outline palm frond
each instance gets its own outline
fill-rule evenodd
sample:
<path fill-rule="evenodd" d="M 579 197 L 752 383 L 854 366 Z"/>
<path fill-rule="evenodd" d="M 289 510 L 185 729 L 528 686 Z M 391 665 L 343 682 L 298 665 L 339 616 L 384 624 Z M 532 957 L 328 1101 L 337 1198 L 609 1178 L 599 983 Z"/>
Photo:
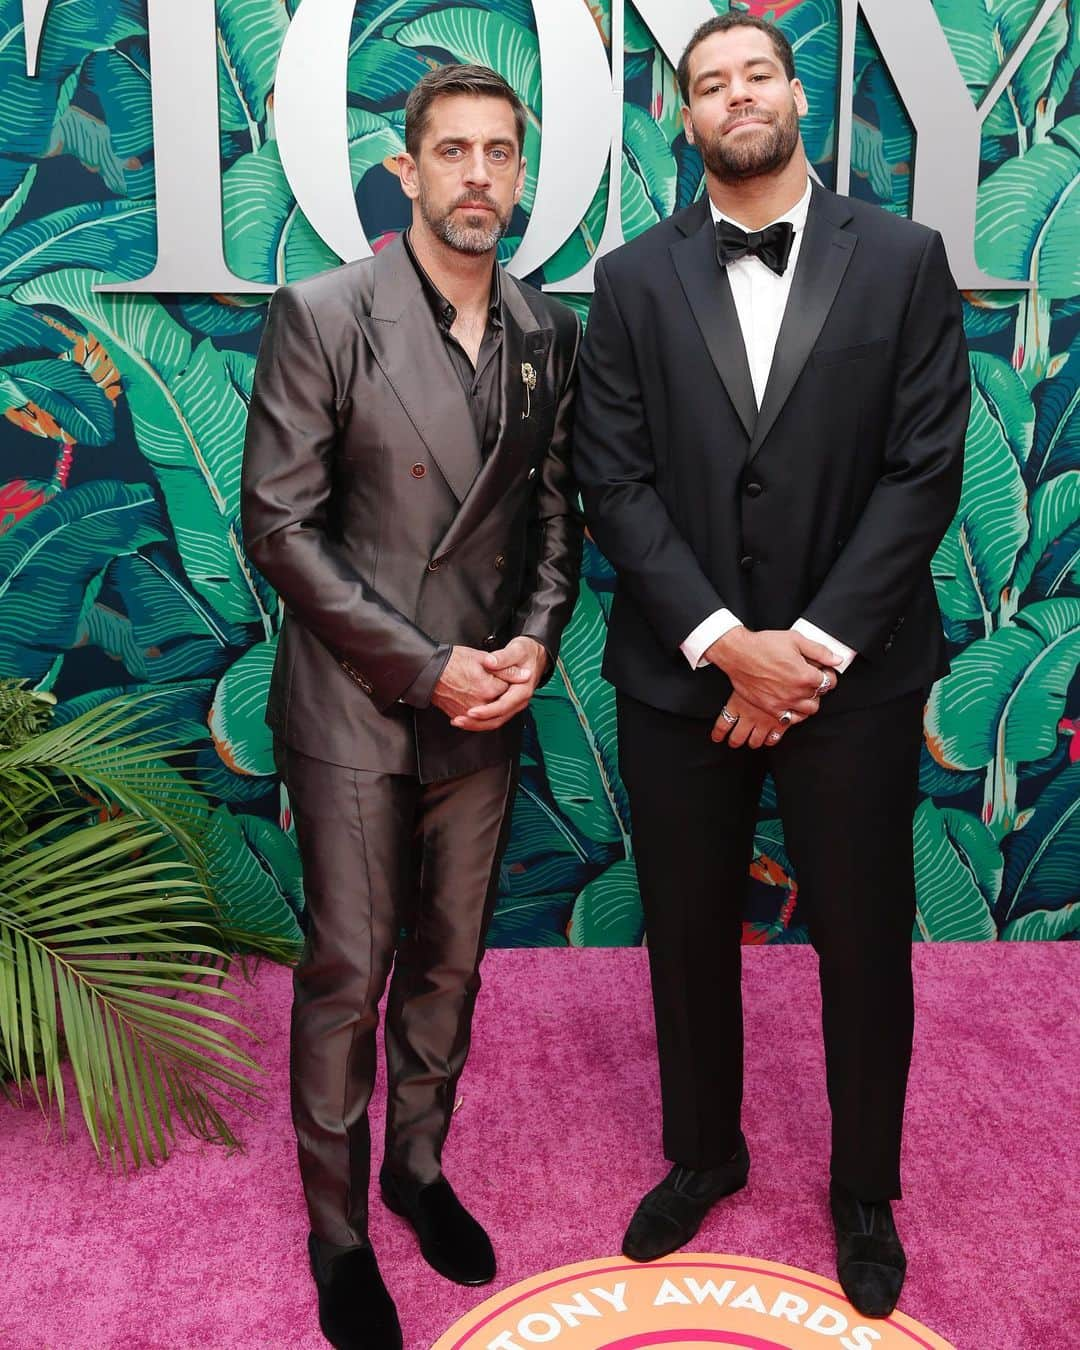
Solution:
<path fill-rule="evenodd" d="M 238 1140 L 214 1099 L 241 1110 L 258 1094 L 256 1061 L 233 1044 L 230 1033 L 246 1031 L 241 1022 L 212 1002 L 231 1003 L 236 996 L 189 960 L 197 956 L 212 958 L 221 971 L 229 962 L 214 926 L 205 920 L 206 896 L 196 870 L 183 860 L 153 866 L 153 879 L 139 860 L 163 837 L 156 825 L 119 816 L 50 837 L 39 828 L 34 850 L 0 860 L 0 1047 L 17 1087 L 27 1085 L 43 1110 L 55 1104 L 62 1121 L 66 1110 L 59 1046 L 66 1045 L 82 1115 L 96 1150 L 122 1165 L 162 1161 L 174 1143 L 176 1118 L 198 1136 L 237 1147 Z"/>
<path fill-rule="evenodd" d="M 257 1093 L 258 1064 L 233 1041 L 246 1028 L 227 1010 L 236 997 L 225 984 L 231 968 L 230 941 L 219 925 L 199 838 L 209 811 L 177 767 L 175 753 L 148 724 L 155 693 L 109 700 L 60 725 L 48 725 L 50 698 L 0 679 L 0 1078 L 6 1095 L 22 1102 L 27 1094 L 66 1124 L 64 1057 L 69 1061 L 80 1111 L 96 1151 L 123 1167 L 164 1160 L 175 1141 L 177 1123 L 207 1140 L 239 1146 L 224 1110 L 245 1112 Z"/>

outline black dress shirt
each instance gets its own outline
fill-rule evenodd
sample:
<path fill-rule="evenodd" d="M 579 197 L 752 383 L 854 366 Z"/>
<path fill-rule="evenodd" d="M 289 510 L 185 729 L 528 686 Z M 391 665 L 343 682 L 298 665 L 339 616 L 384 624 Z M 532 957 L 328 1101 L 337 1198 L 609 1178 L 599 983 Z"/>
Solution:
<path fill-rule="evenodd" d="M 500 268 L 494 264 L 487 322 L 475 365 L 465 349 L 451 331 L 457 316 L 457 309 L 439 290 L 415 256 L 408 231 L 403 236 L 406 252 L 420 279 L 435 322 L 443 339 L 450 366 L 460 382 L 468 404 L 483 459 L 487 459 L 498 438 L 500 403 L 499 381 L 503 335 Z M 415 707 L 426 707 L 449 658 L 451 650 L 450 644 L 442 644 L 402 697 L 401 701 Z"/>

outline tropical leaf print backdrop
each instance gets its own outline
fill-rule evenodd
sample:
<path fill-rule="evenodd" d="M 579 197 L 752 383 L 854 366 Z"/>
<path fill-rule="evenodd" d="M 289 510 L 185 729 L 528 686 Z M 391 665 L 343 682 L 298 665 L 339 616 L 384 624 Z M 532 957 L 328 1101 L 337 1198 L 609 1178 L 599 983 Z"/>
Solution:
<path fill-rule="evenodd" d="M 207 848 L 231 925 L 294 940 L 303 904 L 298 861 L 262 715 L 280 619 L 278 600 L 245 557 L 237 515 L 241 442 L 265 300 L 196 295 L 169 298 L 95 293 L 95 282 L 145 274 L 155 258 L 154 171 L 145 0 L 54 3 L 47 21 L 39 79 L 26 78 L 20 3 L 0 2 L 0 668 L 56 692 L 65 717 L 121 688 L 157 691 L 149 713 L 163 733 L 189 747 L 192 781 L 205 798 Z M 994 275 L 1032 281 L 1036 289 L 966 296 L 974 400 L 962 504 L 934 568 L 955 660 L 928 702 L 921 802 L 915 822 L 920 936 L 927 939 L 1064 938 L 1080 933 L 1080 127 L 1080 0 L 1064 0 L 985 123 L 976 254 Z M 555 676 L 535 699 L 492 941 L 498 945 L 631 944 L 643 939 L 626 796 L 618 776 L 612 691 L 598 675 L 613 582 L 610 568 L 590 543 L 579 604 Z M 389 160 L 402 147 L 404 95 L 428 68 L 454 58 L 493 64 L 512 80 L 529 108 L 529 161 L 537 164 L 543 106 L 530 0 L 359 0 L 348 61 L 351 164 L 364 228 L 377 248 L 408 221 Z M 292 281 L 338 262 L 298 211 L 283 174 L 274 137 L 272 85 L 277 52 L 297 0 L 217 0 L 225 252 L 237 274 L 266 282 Z M 621 214 L 629 238 L 701 193 L 701 162 L 682 136 L 674 73 L 629 5 Z M 866 30 L 857 45 L 852 191 L 898 213 L 909 211 L 914 138 L 901 101 Z M 792 39 L 811 108 L 802 130 L 821 179 L 833 183 L 839 40 L 838 0 L 754 1 L 752 12 L 776 17 Z M 981 97 L 1038 7 L 1037 0 L 934 0 L 973 99 Z M 765 792 L 744 930 L 748 942 L 803 941 L 795 883 L 772 796 Z M 543 281 L 573 276 L 596 246 L 607 210 L 606 180 L 577 231 L 543 269 Z M 533 201 L 528 191 L 502 252 L 512 253 Z M 610 1 L 588 5 L 608 43 Z"/>

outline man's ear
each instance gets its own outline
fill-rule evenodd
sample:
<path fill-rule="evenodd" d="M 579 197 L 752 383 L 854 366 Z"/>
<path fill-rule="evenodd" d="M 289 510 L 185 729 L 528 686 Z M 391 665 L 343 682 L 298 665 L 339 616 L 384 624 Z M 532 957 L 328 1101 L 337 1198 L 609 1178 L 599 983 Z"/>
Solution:
<path fill-rule="evenodd" d="M 410 199 L 414 200 L 419 196 L 418 171 L 416 163 L 412 156 L 406 152 L 402 152 L 395 157 L 399 179 L 403 193 Z"/>
<path fill-rule="evenodd" d="M 685 137 L 689 144 L 694 144 L 693 124 L 689 107 L 683 105 L 681 109 L 681 113 Z"/>
<path fill-rule="evenodd" d="M 519 166 L 514 192 L 514 203 L 518 203 L 524 190 L 527 161 L 524 156 L 521 156 Z"/>
<path fill-rule="evenodd" d="M 805 117 L 809 111 L 809 106 L 804 87 L 801 81 L 796 78 L 790 82 L 797 112 L 800 117 Z"/>

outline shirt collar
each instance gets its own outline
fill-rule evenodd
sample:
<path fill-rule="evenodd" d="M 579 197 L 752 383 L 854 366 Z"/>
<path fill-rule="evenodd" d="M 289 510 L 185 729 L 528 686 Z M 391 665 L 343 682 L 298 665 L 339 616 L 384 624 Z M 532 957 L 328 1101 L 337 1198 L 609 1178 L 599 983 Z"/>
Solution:
<path fill-rule="evenodd" d="M 419 278 L 437 323 L 443 331 L 449 332 L 457 316 L 456 308 L 440 291 L 417 258 L 411 242 L 411 230 L 406 230 L 402 236 L 406 252 Z M 491 296 L 489 304 L 489 319 L 493 324 L 501 325 L 501 269 L 496 261 L 493 270 Z"/>
<path fill-rule="evenodd" d="M 811 181 L 808 175 L 804 193 L 798 202 L 788 211 L 767 224 L 771 225 L 784 221 L 790 222 L 797 234 L 805 228 L 812 191 Z M 749 228 L 741 222 L 719 210 L 710 198 L 709 204 L 714 223 L 726 220 L 749 233 Z"/>

